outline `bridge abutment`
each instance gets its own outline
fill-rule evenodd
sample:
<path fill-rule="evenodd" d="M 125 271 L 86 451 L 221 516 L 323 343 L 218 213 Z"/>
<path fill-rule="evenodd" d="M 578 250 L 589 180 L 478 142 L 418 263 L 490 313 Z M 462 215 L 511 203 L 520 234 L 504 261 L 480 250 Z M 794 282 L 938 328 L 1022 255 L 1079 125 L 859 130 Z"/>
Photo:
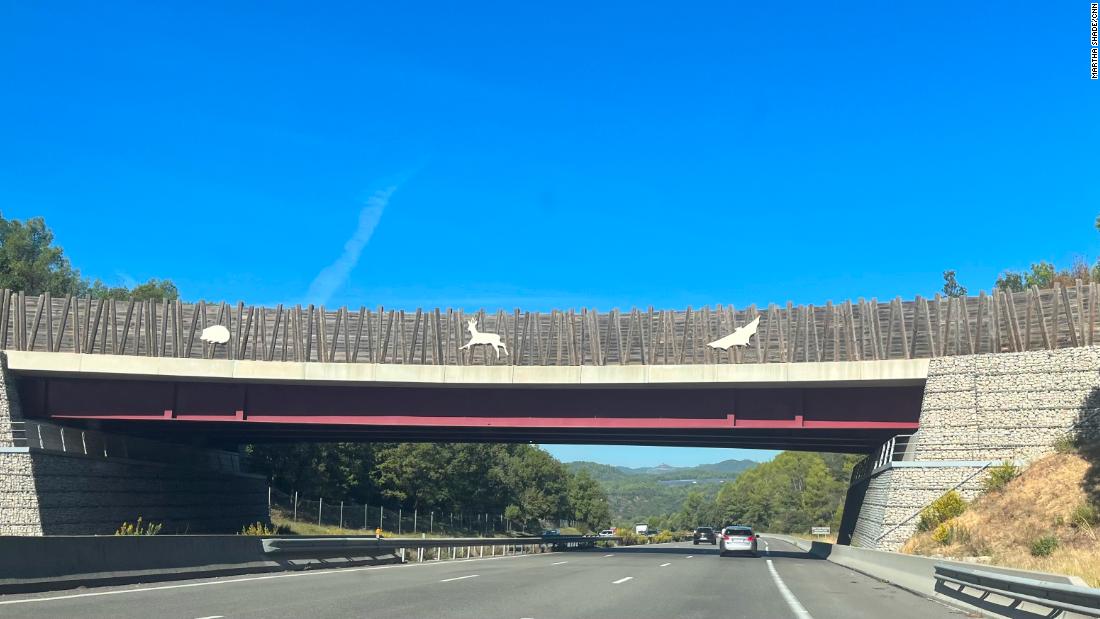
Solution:
<path fill-rule="evenodd" d="M 112 534 L 123 521 L 134 522 L 140 515 L 145 522 L 162 523 L 164 533 L 223 533 L 239 531 L 244 524 L 258 521 L 269 522 L 266 479 L 243 473 L 236 453 L 189 447 L 23 419 L 15 378 L 7 371 L 5 354 L 0 355 L 0 535 L 47 535 Z"/>
<path fill-rule="evenodd" d="M 846 516 L 839 538 L 861 547 L 896 550 L 914 533 L 921 510 L 944 493 L 955 489 L 968 501 L 979 494 L 989 466 L 1008 460 L 1025 463 L 1054 451 L 1057 441 L 1074 434 L 1090 439 L 1100 436 L 1100 347 L 1081 347 L 1068 349 L 946 357 L 931 359 L 920 413 L 920 426 L 906 459 L 858 469 L 853 478 L 847 503 L 858 511 Z"/>

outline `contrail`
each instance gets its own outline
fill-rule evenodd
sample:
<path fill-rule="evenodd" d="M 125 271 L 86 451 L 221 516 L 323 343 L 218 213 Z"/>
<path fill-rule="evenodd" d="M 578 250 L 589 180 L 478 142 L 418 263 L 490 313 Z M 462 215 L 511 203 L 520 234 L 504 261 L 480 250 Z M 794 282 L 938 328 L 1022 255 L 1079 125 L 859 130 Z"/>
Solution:
<path fill-rule="evenodd" d="M 354 233 L 346 242 L 342 253 L 336 260 L 321 270 L 311 283 L 307 293 L 307 301 L 317 304 L 325 304 L 340 287 L 345 284 L 358 261 L 363 250 L 369 241 L 382 216 L 384 210 L 397 186 L 393 185 L 383 190 L 378 191 L 369 198 L 360 213 L 358 225 Z"/>

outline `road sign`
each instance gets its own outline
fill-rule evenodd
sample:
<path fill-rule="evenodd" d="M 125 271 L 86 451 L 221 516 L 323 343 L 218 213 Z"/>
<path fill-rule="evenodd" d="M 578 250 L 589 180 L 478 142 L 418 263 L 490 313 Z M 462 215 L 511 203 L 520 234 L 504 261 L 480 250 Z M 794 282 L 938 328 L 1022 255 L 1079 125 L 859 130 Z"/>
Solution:
<path fill-rule="evenodd" d="M 827 526 L 822 527 L 811 527 L 811 535 L 829 535 L 831 532 L 831 528 Z"/>

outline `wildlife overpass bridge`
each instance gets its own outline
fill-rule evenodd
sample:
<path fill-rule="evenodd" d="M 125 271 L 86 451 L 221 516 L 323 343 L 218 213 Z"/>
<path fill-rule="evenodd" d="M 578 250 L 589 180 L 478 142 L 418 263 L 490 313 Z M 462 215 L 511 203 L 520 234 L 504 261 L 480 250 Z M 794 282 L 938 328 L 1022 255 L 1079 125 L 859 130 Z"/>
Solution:
<path fill-rule="evenodd" d="M 713 446 L 865 452 L 894 435 L 917 430 L 929 358 L 1061 348 L 1093 343 L 1099 287 L 1083 283 L 1075 287 L 952 298 L 848 302 L 821 306 L 715 307 L 680 310 L 497 312 L 451 310 L 405 311 L 313 307 L 262 307 L 201 302 L 100 300 L 0 293 L 0 348 L 7 349 L 9 368 L 18 376 L 25 416 L 134 434 L 220 445 L 262 441 L 378 440 L 503 441 Z"/>
<path fill-rule="evenodd" d="M 107 533 L 138 514 L 178 531 L 238 531 L 242 523 L 266 519 L 266 480 L 236 470 L 231 449 L 243 443 L 273 441 L 491 441 L 712 446 L 869 453 L 896 435 L 921 431 L 908 463 L 870 457 L 853 478 L 842 535 L 868 547 L 894 547 L 906 538 L 913 515 L 946 489 L 957 487 L 970 494 L 992 459 L 1028 458 L 1050 450 L 1060 435 L 1094 418 L 1100 396 L 1100 352 L 1093 345 L 1100 287 L 1082 286 L 953 298 L 756 308 L 712 307 L 671 311 L 478 312 L 294 307 L 33 297 L 6 290 L 0 296 L 0 470 L 0 535 Z"/>

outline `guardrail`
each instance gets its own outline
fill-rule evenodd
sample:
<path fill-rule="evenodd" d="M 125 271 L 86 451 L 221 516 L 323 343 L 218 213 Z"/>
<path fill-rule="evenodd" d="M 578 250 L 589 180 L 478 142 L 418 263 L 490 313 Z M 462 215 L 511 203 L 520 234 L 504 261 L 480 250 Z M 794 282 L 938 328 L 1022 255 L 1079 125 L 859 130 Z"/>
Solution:
<path fill-rule="evenodd" d="M 1100 589 L 1040 581 L 1036 579 L 1011 576 L 982 570 L 964 568 L 938 563 L 935 567 L 935 578 L 938 583 L 947 582 L 958 584 L 960 593 L 966 586 L 1012 599 L 1018 602 L 1028 602 L 1053 609 L 1072 612 L 1094 617 L 1100 617 Z"/>
<path fill-rule="evenodd" d="M 448 553 L 451 559 L 524 554 L 569 548 L 593 547 L 597 542 L 606 541 L 620 542 L 622 537 L 574 536 L 550 536 L 542 537 L 484 538 L 383 538 L 361 537 L 300 537 L 262 538 L 263 552 L 268 555 L 285 555 L 345 552 L 349 554 L 367 552 L 399 552 L 403 562 L 407 550 L 416 550 L 417 561 L 433 560 L 427 550 L 434 550 L 434 560 L 443 560 Z M 458 552 L 460 548 L 465 550 L 465 554 Z"/>

